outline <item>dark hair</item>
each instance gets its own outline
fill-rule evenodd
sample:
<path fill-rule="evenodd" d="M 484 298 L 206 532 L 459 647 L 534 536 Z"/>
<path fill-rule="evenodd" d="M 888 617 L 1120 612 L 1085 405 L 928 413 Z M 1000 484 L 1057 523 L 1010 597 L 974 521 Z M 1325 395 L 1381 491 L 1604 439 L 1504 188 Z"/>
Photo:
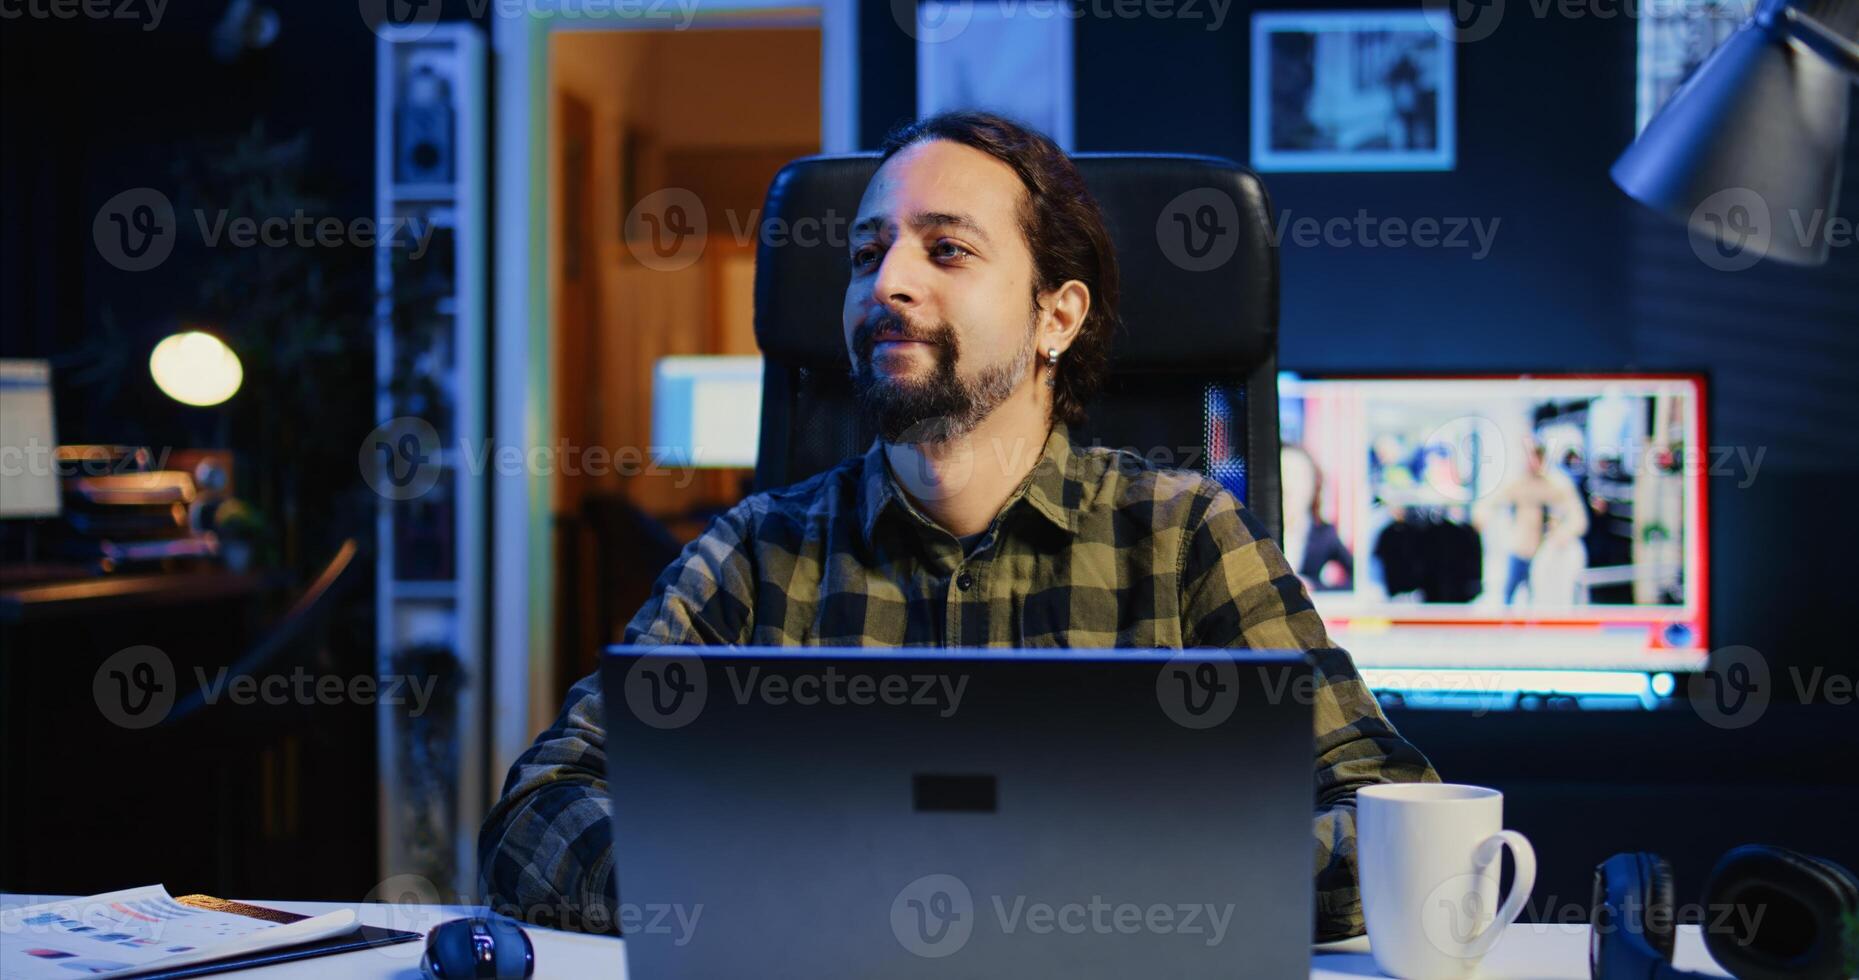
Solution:
<path fill-rule="evenodd" d="M 983 151 L 1013 168 L 1026 190 L 1019 216 L 1022 231 L 1034 261 L 1034 306 L 1041 292 L 1053 290 L 1073 279 L 1083 282 L 1090 294 L 1090 308 L 1077 336 L 1063 357 L 1054 387 L 1053 416 L 1073 426 L 1086 420 L 1084 406 L 1097 392 L 1107 375 L 1112 336 L 1118 323 L 1118 270 L 1115 252 L 1100 209 L 1070 158 L 1047 136 L 998 114 L 976 111 L 950 111 L 917 121 L 894 130 L 884 141 L 882 159 L 887 160 L 907 146 L 943 139 Z"/>

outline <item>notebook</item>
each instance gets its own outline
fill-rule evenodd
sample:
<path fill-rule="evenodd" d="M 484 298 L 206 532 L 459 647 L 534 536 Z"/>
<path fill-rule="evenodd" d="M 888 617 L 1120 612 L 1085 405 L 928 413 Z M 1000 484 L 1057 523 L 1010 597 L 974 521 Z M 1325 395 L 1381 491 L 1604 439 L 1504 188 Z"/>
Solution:
<path fill-rule="evenodd" d="M 200 895 L 173 897 L 159 884 L 86 897 L 67 899 L 0 911 L 0 980 L 37 980 L 85 975 L 144 980 L 171 980 L 404 942 L 421 938 L 415 933 L 362 925 L 353 909 L 342 909 L 314 917 Z"/>

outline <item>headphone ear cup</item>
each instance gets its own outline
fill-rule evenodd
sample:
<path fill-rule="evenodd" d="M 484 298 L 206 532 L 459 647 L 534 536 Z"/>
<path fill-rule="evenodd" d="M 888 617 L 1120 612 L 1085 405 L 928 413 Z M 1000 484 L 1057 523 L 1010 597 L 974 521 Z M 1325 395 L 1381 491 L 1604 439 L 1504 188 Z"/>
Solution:
<path fill-rule="evenodd" d="M 1844 913 L 1850 916 L 1859 915 L 1859 877 L 1842 865 L 1829 859 L 1818 857 L 1807 858 L 1819 865 L 1833 882 L 1837 891 L 1844 896 Z"/>
<path fill-rule="evenodd" d="M 1859 912 L 1859 879 L 1850 870 L 1830 859 L 1772 845 L 1752 845 L 1766 851 L 1778 858 L 1803 866 L 1817 876 L 1830 892 L 1831 898 L 1839 908 L 1842 916 Z"/>
<path fill-rule="evenodd" d="M 1669 864 L 1651 852 L 1623 852 L 1610 857 L 1596 868 L 1590 920 L 1589 974 L 1596 980 L 1641 980 L 1690 976 L 1671 969 L 1674 932 L 1673 877 Z"/>
<path fill-rule="evenodd" d="M 1844 919 L 1859 906 L 1859 885 L 1848 870 L 1833 862 L 1772 846 L 1746 845 L 1728 852 L 1713 871 L 1705 892 L 1706 909 L 1728 912 L 1726 928 L 1706 928 L 1706 948 L 1721 967 L 1743 980 L 1783 980 L 1788 977 L 1830 980 L 1850 975 L 1844 970 Z"/>
<path fill-rule="evenodd" d="M 1674 875 L 1670 863 L 1661 856 L 1643 851 L 1639 856 L 1642 863 L 1642 880 L 1645 884 L 1643 911 L 1640 925 L 1648 941 L 1668 962 L 1674 956 L 1676 923 Z"/>

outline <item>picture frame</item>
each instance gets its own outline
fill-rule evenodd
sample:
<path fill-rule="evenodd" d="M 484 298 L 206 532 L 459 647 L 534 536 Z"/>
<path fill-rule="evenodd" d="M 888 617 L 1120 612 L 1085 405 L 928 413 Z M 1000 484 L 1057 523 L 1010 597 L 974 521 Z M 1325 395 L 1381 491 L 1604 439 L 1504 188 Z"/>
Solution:
<path fill-rule="evenodd" d="M 1424 10 L 1260 12 L 1252 20 L 1251 165 L 1258 172 L 1451 171 L 1456 165 L 1456 46 L 1436 29 Z"/>
<path fill-rule="evenodd" d="M 1021 7 L 1017 11 L 963 0 L 925 0 L 917 6 L 917 116 L 921 119 L 946 110 L 979 109 L 1001 113 L 1050 136 L 1060 148 L 1070 152 L 1074 147 L 1073 19 L 1057 8 Z"/>

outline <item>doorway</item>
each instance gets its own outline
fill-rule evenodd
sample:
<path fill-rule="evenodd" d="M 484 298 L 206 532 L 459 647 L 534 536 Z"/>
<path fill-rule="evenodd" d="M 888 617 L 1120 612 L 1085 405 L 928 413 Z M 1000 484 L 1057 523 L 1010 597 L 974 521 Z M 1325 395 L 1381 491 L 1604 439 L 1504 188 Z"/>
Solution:
<path fill-rule="evenodd" d="M 669 365 L 741 364 L 710 359 L 756 357 L 752 315 L 756 229 L 765 189 L 785 162 L 820 151 L 820 30 L 816 27 L 558 33 L 550 39 L 550 181 L 551 410 L 558 457 L 550 493 L 555 622 L 553 697 L 595 669 L 599 648 L 617 639 L 667 563 L 718 514 L 745 496 L 753 461 L 689 459 L 661 414 L 680 410 L 658 376 Z"/>
<path fill-rule="evenodd" d="M 650 447 L 645 365 L 675 351 L 754 351 L 747 298 L 753 278 L 753 224 L 737 209 L 752 198 L 755 209 L 782 152 L 849 152 L 857 147 L 857 9 L 851 0 L 824 0 L 804 8 L 764 0 L 717 0 L 694 9 L 691 22 L 670 24 L 615 11 L 562 16 L 543 11 L 491 21 L 495 75 L 490 430 L 496 446 L 532 449 Z M 582 540 L 588 529 L 557 520 L 571 513 L 578 522 L 589 493 L 621 490 L 614 482 L 626 478 L 624 502 L 673 518 L 672 502 L 714 504 L 733 492 L 730 474 L 703 471 L 683 488 L 662 486 L 678 477 L 621 478 L 619 462 L 609 462 L 609 474 L 557 477 L 554 468 L 525 467 L 490 471 L 489 677 L 491 786 L 561 708 L 561 691 L 582 675 L 604 611 L 623 626 L 637 606 L 587 597 L 567 617 L 558 614 L 596 552 L 562 558 L 562 542 Z M 725 241 L 706 236 L 705 261 L 665 274 L 672 287 L 656 291 L 625 247 L 622 202 L 651 192 L 653 179 L 719 197 Z M 667 501 L 701 482 L 705 500 Z M 621 331 L 621 320 L 657 322 L 659 328 Z M 676 534 L 690 532 L 690 522 L 662 521 Z M 795 128 L 811 110 L 812 130 Z"/>

